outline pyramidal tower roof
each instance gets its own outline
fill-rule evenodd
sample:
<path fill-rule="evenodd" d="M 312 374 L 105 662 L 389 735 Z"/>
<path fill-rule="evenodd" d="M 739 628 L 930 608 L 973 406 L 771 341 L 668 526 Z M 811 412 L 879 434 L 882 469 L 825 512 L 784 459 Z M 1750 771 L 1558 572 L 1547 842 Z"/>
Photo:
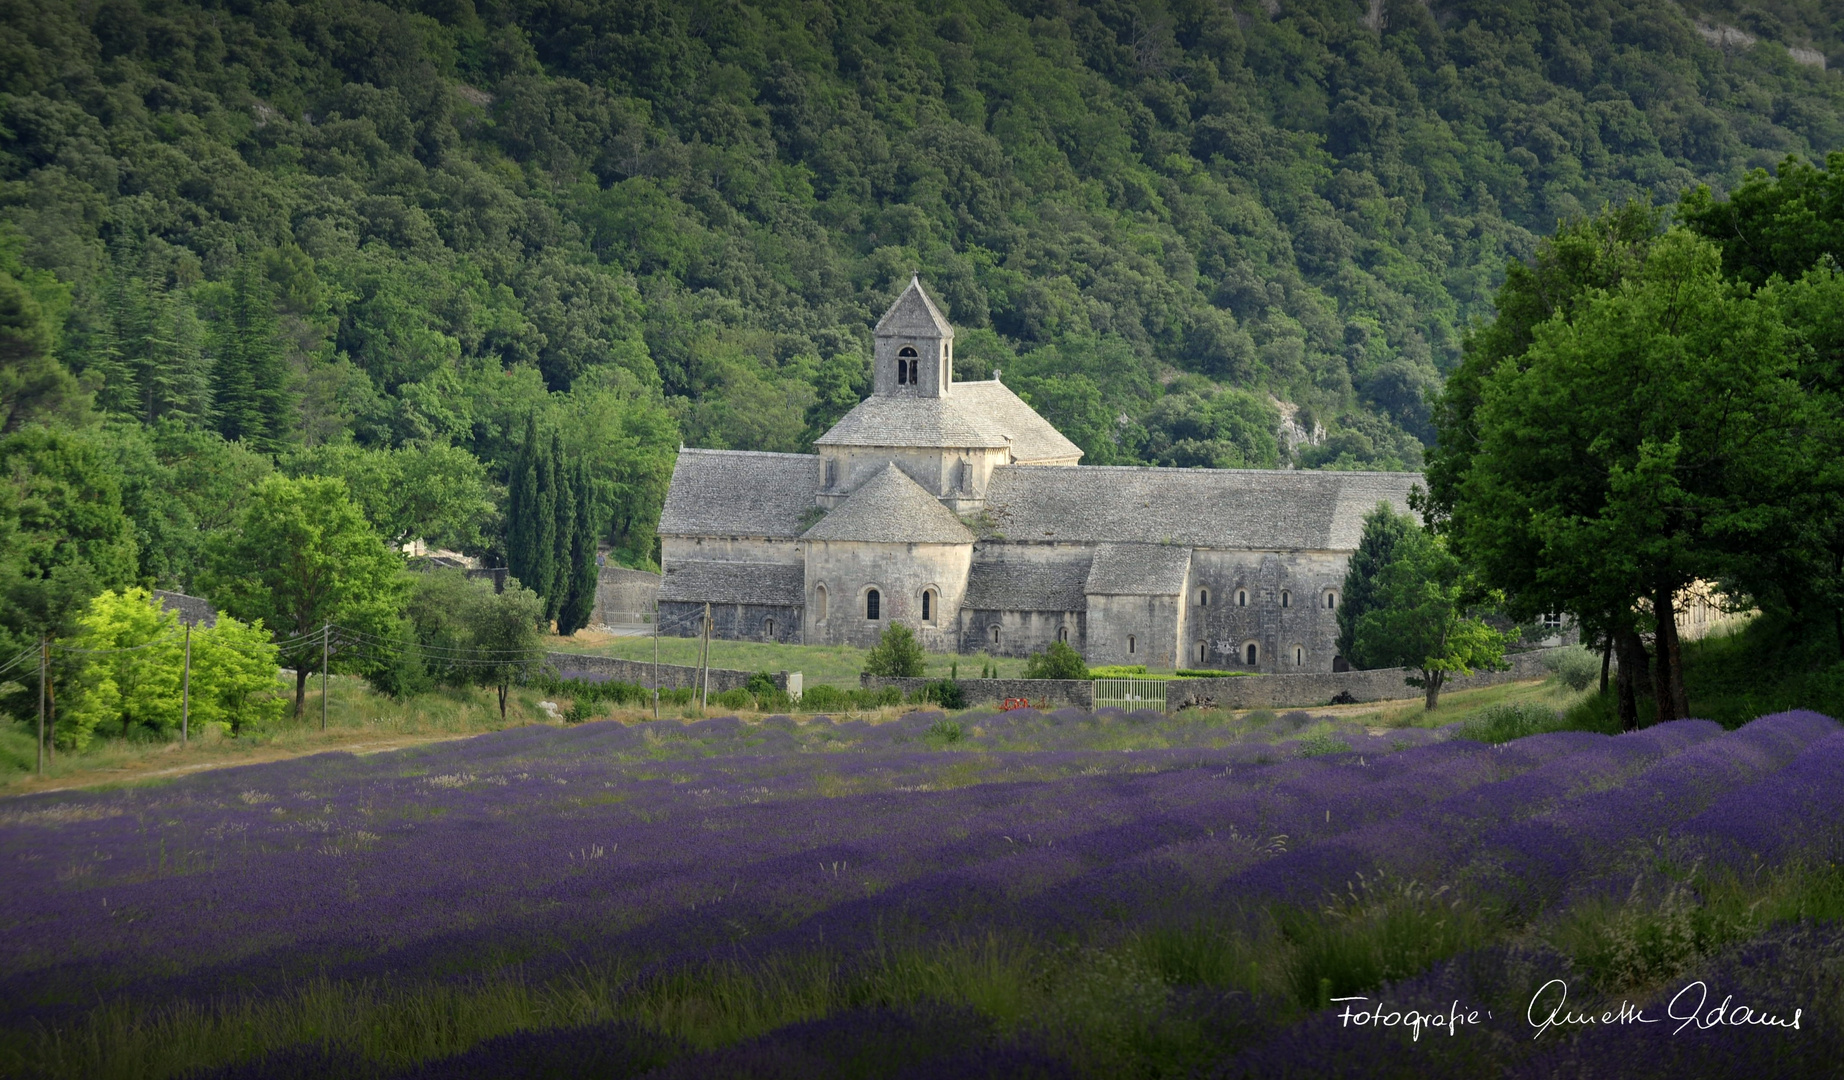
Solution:
<path fill-rule="evenodd" d="M 975 537 L 958 518 L 891 462 L 805 533 L 803 539 L 895 543 L 932 543 L 955 544 L 972 543 Z"/>
<path fill-rule="evenodd" d="M 920 284 L 919 275 L 915 275 L 908 286 L 879 321 L 874 331 L 878 335 L 907 335 L 937 337 L 950 340 L 954 335 L 953 328 Z"/>

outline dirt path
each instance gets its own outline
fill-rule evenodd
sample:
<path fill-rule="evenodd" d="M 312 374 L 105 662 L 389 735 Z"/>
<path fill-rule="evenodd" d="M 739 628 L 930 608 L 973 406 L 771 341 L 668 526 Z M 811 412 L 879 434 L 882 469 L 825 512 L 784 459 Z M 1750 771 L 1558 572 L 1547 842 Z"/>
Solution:
<path fill-rule="evenodd" d="M 395 750 L 432 743 L 472 737 L 484 732 L 421 735 L 385 735 L 336 738 L 324 743 L 278 747 L 271 746 L 233 754 L 214 755 L 178 765 L 170 765 L 171 756 L 182 755 L 186 752 L 176 747 L 113 765 L 93 768 L 45 778 L 31 777 L 0 789 L 0 798 L 77 789 L 109 784 L 129 784 L 209 770 L 259 764 L 322 753 L 348 752 L 361 755 Z"/>

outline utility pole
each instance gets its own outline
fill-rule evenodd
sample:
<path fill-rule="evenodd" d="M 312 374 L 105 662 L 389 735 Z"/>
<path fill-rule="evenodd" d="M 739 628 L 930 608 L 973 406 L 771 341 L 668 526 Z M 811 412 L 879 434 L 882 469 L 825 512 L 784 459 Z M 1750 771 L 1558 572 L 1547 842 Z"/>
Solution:
<path fill-rule="evenodd" d="M 42 635 L 39 675 L 38 742 L 37 751 L 37 774 L 43 776 L 45 764 L 45 736 L 48 654 L 48 639 Z"/>
<path fill-rule="evenodd" d="M 182 672 L 182 746 L 188 745 L 189 739 L 189 682 L 192 624 L 189 620 L 185 625 L 184 660 Z"/>
<path fill-rule="evenodd" d="M 325 732 L 327 725 L 327 707 L 328 665 L 330 657 L 330 623 L 323 623 L 323 652 L 322 677 L 321 730 Z"/>
<path fill-rule="evenodd" d="M 704 616 L 702 662 L 702 686 L 700 703 L 701 717 L 708 708 L 709 654 L 711 635 L 711 607 L 708 601 L 705 606 Z"/>
<path fill-rule="evenodd" d="M 660 625 L 658 603 L 656 600 L 653 645 L 652 690 L 654 719 L 659 721 L 659 659 L 658 654 Z"/>

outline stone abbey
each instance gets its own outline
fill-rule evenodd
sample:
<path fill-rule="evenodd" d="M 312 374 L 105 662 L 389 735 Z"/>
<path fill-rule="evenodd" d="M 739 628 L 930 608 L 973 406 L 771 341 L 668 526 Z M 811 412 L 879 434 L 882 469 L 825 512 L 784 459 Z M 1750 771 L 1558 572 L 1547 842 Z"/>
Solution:
<path fill-rule="evenodd" d="M 659 617 L 664 633 L 698 634 L 704 604 L 711 603 L 716 638 L 870 646 L 893 621 L 908 625 L 931 651 L 1025 655 L 1061 639 L 1091 663 L 1300 672 L 1338 669 L 1336 611 L 1349 554 L 1357 547 L 1365 514 L 1385 500 L 1404 511 L 1419 474 L 1081 466 L 1081 451 L 998 379 L 965 383 L 953 380 L 953 329 L 915 279 L 876 326 L 873 392 L 819 440 L 813 455 L 682 449 L 659 524 L 663 570 Z"/>

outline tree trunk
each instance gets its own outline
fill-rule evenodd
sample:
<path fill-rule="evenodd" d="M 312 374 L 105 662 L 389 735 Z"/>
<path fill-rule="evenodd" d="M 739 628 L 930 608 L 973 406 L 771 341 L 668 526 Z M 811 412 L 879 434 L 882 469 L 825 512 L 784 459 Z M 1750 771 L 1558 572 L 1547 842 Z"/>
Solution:
<path fill-rule="evenodd" d="M 1604 697 L 1608 693 L 1609 683 L 1610 667 L 1613 650 L 1613 639 L 1611 633 L 1603 638 L 1602 659 L 1599 688 L 1600 695 Z"/>
<path fill-rule="evenodd" d="M 503 723 L 506 719 L 507 705 L 507 700 L 509 687 L 507 683 L 503 682 L 496 687 L 498 695 L 499 711 Z"/>
<path fill-rule="evenodd" d="M 1619 652 L 1619 664 L 1616 677 L 1618 715 L 1624 732 L 1637 730 L 1638 702 L 1638 680 L 1640 672 L 1648 665 L 1643 644 L 1637 633 L 1629 627 L 1619 631 L 1614 641 Z"/>
<path fill-rule="evenodd" d="M 1433 711 L 1437 706 L 1444 673 L 1438 672 L 1430 673 L 1424 671 L 1425 701 L 1425 711 Z"/>
<path fill-rule="evenodd" d="M 1657 695 L 1657 719 L 1660 723 L 1687 718 L 1689 711 L 1683 679 L 1681 653 L 1675 620 L 1674 589 L 1662 588 L 1654 595 L 1655 633 L 1655 691 Z"/>
<path fill-rule="evenodd" d="M 1834 631 L 1837 641 L 1840 660 L 1844 660 L 1844 607 L 1834 608 Z"/>
<path fill-rule="evenodd" d="M 296 679 L 296 689 L 294 715 L 296 719 L 301 719 L 304 714 L 304 705 L 305 689 L 309 674 L 304 665 L 297 664 L 295 671 Z"/>

